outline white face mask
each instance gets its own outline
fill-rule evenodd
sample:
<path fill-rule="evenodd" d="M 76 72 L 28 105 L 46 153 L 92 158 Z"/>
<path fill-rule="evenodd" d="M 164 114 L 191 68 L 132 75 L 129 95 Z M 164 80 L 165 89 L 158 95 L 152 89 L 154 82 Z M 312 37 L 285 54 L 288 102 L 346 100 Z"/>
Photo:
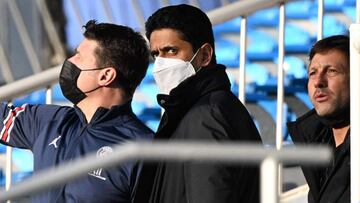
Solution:
<path fill-rule="evenodd" d="M 152 72 L 155 79 L 156 83 L 159 87 L 160 91 L 160 94 L 164 94 L 169 95 L 170 91 L 179 85 L 183 81 L 188 78 L 196 74 L 194 67 L 191 63 L 197 54 L 199 49 L 194 55 L 190 61 L 184 61 L 180 59 L 169 58 L 157 57 L 155 59 L 154 67 Z"/>

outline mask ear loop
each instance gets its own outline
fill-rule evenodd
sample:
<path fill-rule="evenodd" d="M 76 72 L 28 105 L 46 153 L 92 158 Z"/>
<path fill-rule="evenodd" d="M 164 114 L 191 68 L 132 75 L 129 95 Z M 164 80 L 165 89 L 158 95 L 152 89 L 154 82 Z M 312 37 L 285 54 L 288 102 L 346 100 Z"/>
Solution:
<path fill-rule="evenodd" d="M 100 68 L 98 68 L 88 69 L 80 70 L 86 72 L 90 71 L 101 70 L 106 68 L 104 67 Z M 91 90 L 83 92 L 83 93 L 88 94 L 86 93 L 90 93 L 104 86 L 99 86 Z"/>
<path fill-rule="evenodd" d="M 200 47 L 195 53 L 194 55 L 189 62 L 192 63 L 192 62 L 197 55 L 200 49 Z M 200 71 L 202 68 L 202 66 L 200 66 L 197 70 L 194 68 L 196 73 Z"/>
<path fill-rule="evenodd" d="M 191 63 L 193 60 L 197 55 L 200 49 L 200 47 L 193 56 L 189 62 Z"/>

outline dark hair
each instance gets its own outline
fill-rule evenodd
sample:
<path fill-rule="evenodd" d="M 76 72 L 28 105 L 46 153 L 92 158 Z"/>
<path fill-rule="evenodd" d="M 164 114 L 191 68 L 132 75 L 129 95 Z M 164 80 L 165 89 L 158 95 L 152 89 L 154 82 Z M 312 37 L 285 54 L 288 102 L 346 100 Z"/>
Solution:
<path fill-rule="evenodd" d="M 145 24 L 146 33 L 146 37 L 150 40 L 150 36 L 153 31 L 164 28 L 168 28 L 173 29 L 179 32 L 182 40 L 189 42 L 192 46 L 193 51 L 196 52 L 203 44 L 208 43 L 213 47 L 214 53 L 211 61 L 212 65 L 216 63 L 215 49 L 214 42 L 214 37 L 211 23 L 209 19 L 205 13 L 199 9 L 195 7 L 184 4 L 179 5 L 171 6 L 164 7 L 158 10 L 152 15 L 150 16 Z"/>
<path fill-rule="evenodd" d="M 125 26 L 106 23 L 101 23 L 97 24 L 95 20 L 91 20 L 84 26 L 85 30 L 83 35 L 88 39 L 97 41 L 99 47 L 95 50 L 95 54 L 97 61 L 97 65 L 100 67 L 113 66 L 116 70 L 120 87 L 124 89 L 129 96 L 133 95 L 136 88 L 145 76 L 149 62 L 149 51 L 146 40 L 141 35 L 130 28 Z"/>
<path fill-rule="evenodd" d="M 350 46 L 349 37 L 344 35 L 334 35 L 336 36 L 331 36 L 320 40 L 313 45 L 309 54 L 309 61 L 311 62 L 315 54 L 320 53 L 325 53 L 330 50 L 335 49 L 342 52 L 347 58 L 349 61 L 350 55 Z"/>

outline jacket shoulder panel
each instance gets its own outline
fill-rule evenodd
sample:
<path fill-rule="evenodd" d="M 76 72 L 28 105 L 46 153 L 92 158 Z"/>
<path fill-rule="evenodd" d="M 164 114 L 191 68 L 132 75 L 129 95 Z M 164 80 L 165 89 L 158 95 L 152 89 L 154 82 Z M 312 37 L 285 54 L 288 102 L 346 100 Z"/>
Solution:
<path fill-rule="evenodd" d="M 184 134 L 190 134 L 194 137 L 204 138 L 206 134 L 211 137 L 217 139 L 247 140 L 252 141 L 260 141 L 260 136 L 254 123 L 249 113 L 239 100 L 230 92 L 226 91 L 216 91 L 205 95 L 198 100 L 190 109 L 179 124 L 177 131 L 183 131 Z M 196 132 L 203 132 L 201 134 Z"/>

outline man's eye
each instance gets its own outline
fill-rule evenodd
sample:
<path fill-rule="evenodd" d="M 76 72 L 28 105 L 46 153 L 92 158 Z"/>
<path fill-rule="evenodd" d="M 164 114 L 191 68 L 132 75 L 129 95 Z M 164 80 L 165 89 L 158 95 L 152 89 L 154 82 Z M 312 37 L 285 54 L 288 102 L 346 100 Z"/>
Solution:
<path fill-rule="evenodd" d="M 331 76 L 332 76 L 338 73 L 339 72 L 335 69 L 328 69 L 327 74 Z"/>
<path fill-rule="evenodd" d="M 315 75 L 315 71 L 312 71 L 308 73 L 309 78 L 310 77 Z"/>
<path fill-rule="evenodd" d="M 176 54 L 177 52 L 177 50 L 175 49 L 169 49 L 168 52 L 170 54 Z"/>

